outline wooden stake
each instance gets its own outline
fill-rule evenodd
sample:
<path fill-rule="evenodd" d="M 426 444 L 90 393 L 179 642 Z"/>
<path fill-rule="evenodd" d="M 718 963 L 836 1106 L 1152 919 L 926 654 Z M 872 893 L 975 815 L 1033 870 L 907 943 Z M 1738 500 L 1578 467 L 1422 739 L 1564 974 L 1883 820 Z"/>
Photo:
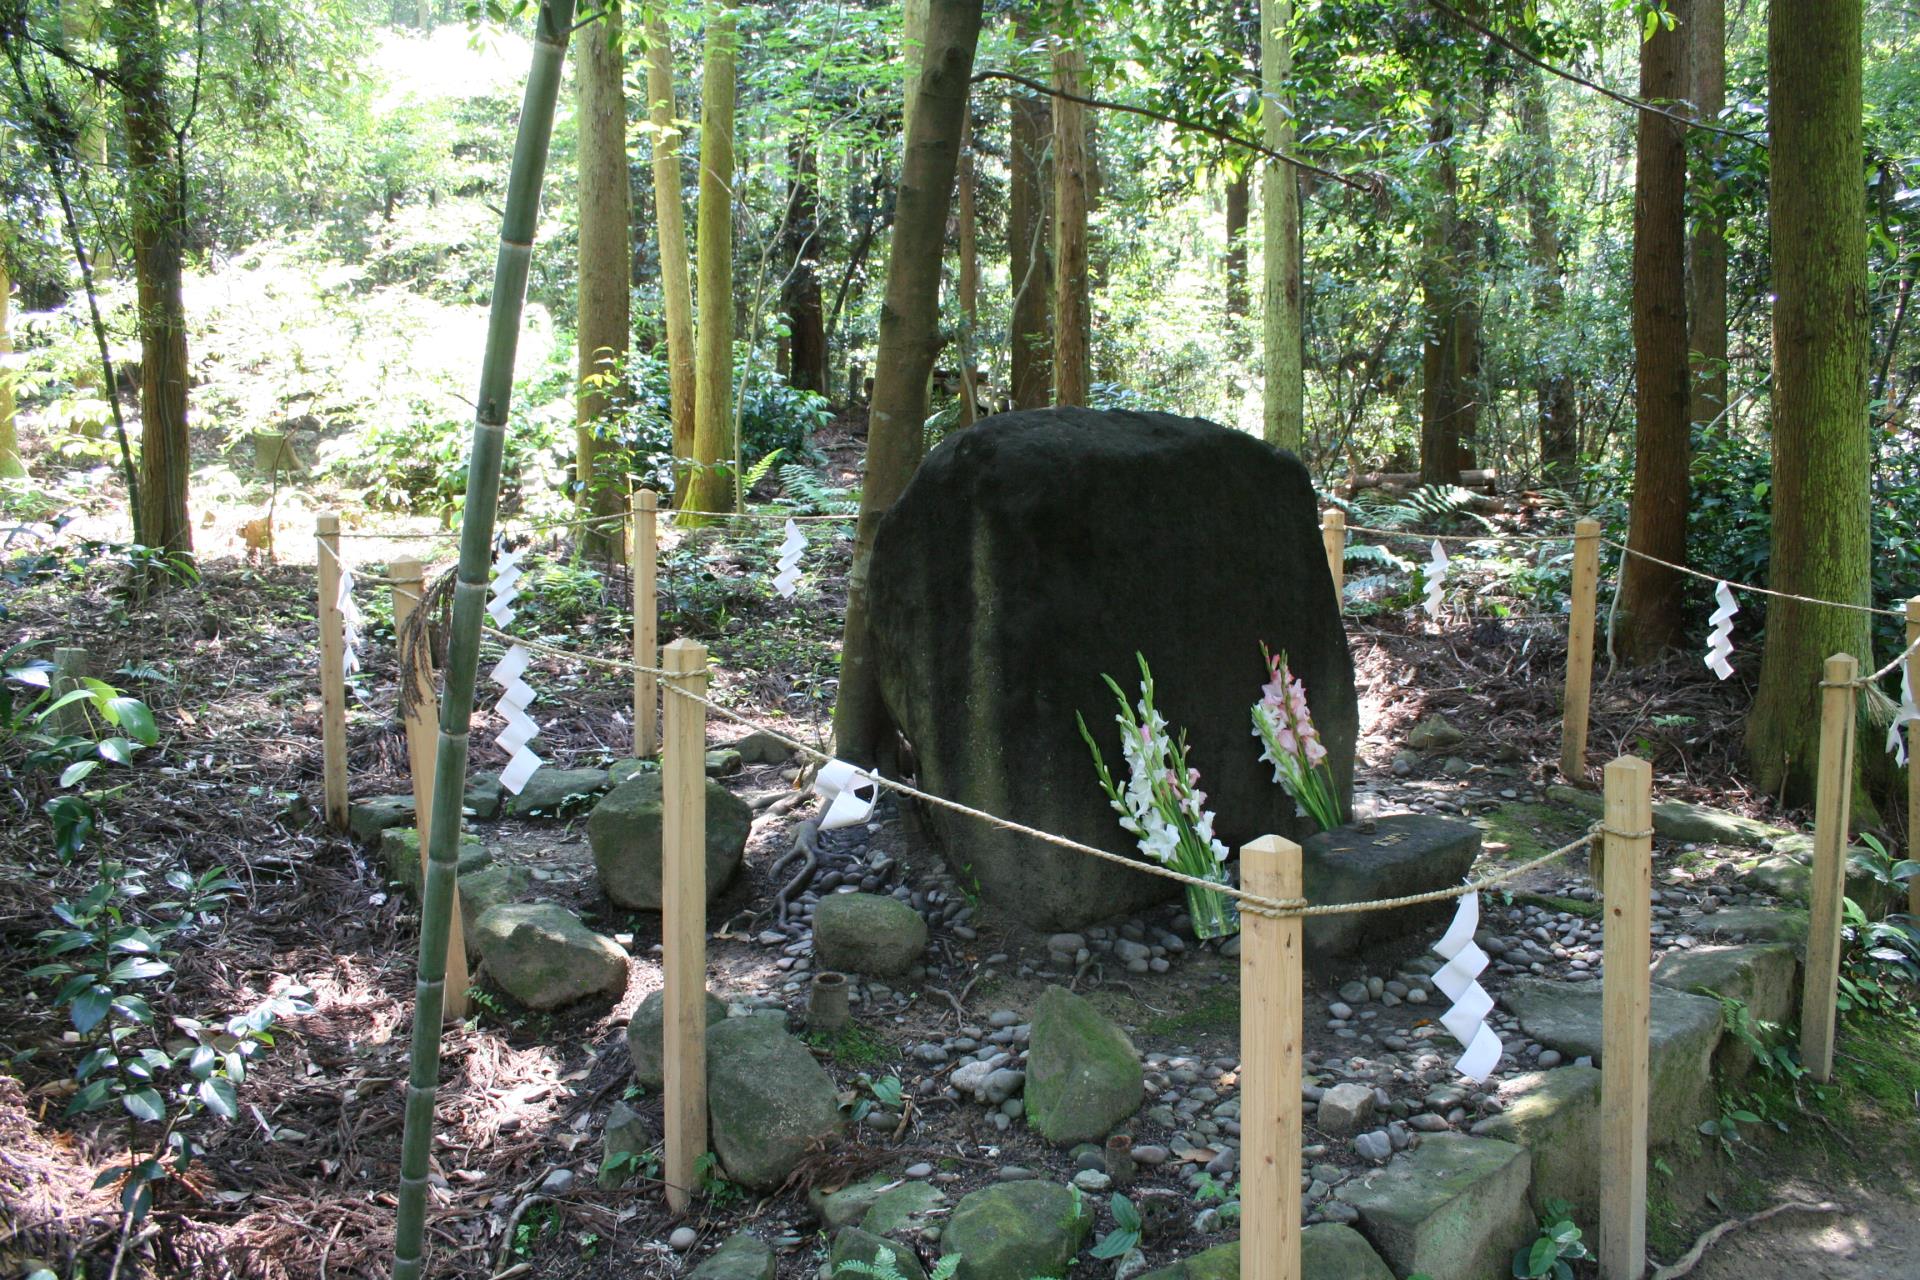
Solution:
<path fill-rule="evenodd" d="M 1344 513 L 1336 509 L 1328 509 L 1323 514 L 1321 526 L 1324 546 L 1334 590 L 1337 612 L 1344 612 L 1344 558 L 1346 546 L 1346 519 Z"/>
<path fill-rule="evenodd" d="M 1829 657 L 1824 664 L 1810 902 L 1810 918 L 1803 994 L 1801 1048 L 1803 1066 L 1816 1081 L 1827 1082 L 1831 1075 L 1836 1017 L 1836 1004 L 1853 764 L 1856 689 L 1850 684 L 1858 676 L 1858 661 L 1842 652 Z"/>
<path fill-rule="evenodd" d="M 1601 526 L 1597 520 L 1583 519 L 1576 523 L 1564 698 L 1561 773 L 1567 781 L 1579 786 L 1585 779 L 1594 643 L 1597 612 L 1598 559 Z"/>
<path fill-rule="evenodd" d="M 1912 860 L 1920 849 L 1920 721 L 1908 725 L 1908 799 L 1909 833 L 1906 856 Z M 1920 595 L 1908 600 L 1906 607 L 1906 639 L 1910 650 L 1920 639 Z M 1920 652 L 1910 652 L 1907 658 L 1907 676 L 1910 685 L 1920 697 Z M 1910 914 L 1920 915 L 1920 876 L 1909 880 L 1908 909 Z"/>
<path fill-rule="evenodd" d="M 697 1180 L 696 1163 L 707 1148 L 705 973 L 705 709 L 701 704 L 673 693 L 675 686 L 702 695 L 706 689 L 706 647 L 682 638 L 665 647 L 663 667 L 671 673 L 664 706 L 662 923 L 663 935 L 663 1032 L 666 1200 L 675 1213 L 686 1209 Z"/>
<path fill-rule="evenodd" d="M 1651 767 L 1645 760 L 1623 755 L 1605 766 L 1604 953 L 1599 1261 L 1603 1280 L 1641 1280 L 1646 1268 L 1646 1196 L 1649 1105 L 1651 832 Z"/>
<path fill-rule="evenodd" d="M 416 805 L 421 885 L 425 884 L 434 795 L 434 781 L 439 730 L 439 713 L 430 655 L 424 640 L 413 656 L 413 667 L 408 671 L 406 648 L 400 647 L 401 683 L 411 683 L 412 709 L 404 714 L 412 790 Z M 463 922 L 456 885 L 449 924 L 443 1017 L 449 1023 L 466 1017 L 470 982 L 464 945 Z M 390 562 L 388 576 L 393 580 L 392 611 L 395 635 L 400 637 L 425 596 L 424 566 L 415 558 L 399 558 Z"/>
<path fill-rule="evenodd" d="M 83 681 L 90 671 L 91 660 L 88 650 L 82 647 L 59 647 L 54 650 L 54 666 L 49 691 L 54 702 L 84 687 Z M 49 718 L 49 726 L 56 735 L 83 735 L 89 733 L 89 716 L 81 699 L 53 711 Z"/>
<path fill-rule="evenodd" d="M 630 502 L 631 551 L 630 565 L 633 588 L 633 662 L 642 667 L 658 667 L 657 557 L 657 524 L 658 494 L 644 489 L 633 492 Z M 633 756 L 644 759 L 654 756 L 657 744 L 658 677 L 644 672 L 635 672 L 633 720 Z"/>
<path fill-rule="evenodd" d="M 1302 1272 L 1300 1203 L 1301 1133 L 1301 1084 L 1303 1032 L 1302 925 L 1300 917 L 1276 919 L 1246 911 L 1241 918 L 1242 1171 L 1241 1202 L 1250 1208 L 1241 1221 L 1241 1280 L 1300 1280 Z M 1301 846 L 1278 836 L 1265 836 L 1241 847 L 1241 882 L 1248 892 L 1273 899 L 1298 899 L 1304 890 Z"/>
<path fill-rule="evenodd" d="M 328 824 L 338 830 L 348 826 L 348 786 L 346 744 L 346 696 L 344 663 L 345 649 L 344 624 L 339 611 L 341 570 L 340 551 L 340 521 L 337 513 L 323 513 L 316 517 L 321 680 L 324 814 Z"/>

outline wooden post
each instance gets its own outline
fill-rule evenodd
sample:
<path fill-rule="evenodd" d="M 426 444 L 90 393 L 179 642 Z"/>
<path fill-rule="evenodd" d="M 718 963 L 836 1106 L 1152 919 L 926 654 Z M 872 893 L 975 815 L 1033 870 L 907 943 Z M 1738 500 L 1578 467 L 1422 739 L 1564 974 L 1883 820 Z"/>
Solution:
<path fill-rule="evenodd" d="M 403 716 L 408 748 L 412 792 L 415 799 L 421 881 L 424 890 L 432 818 L 439 723 L 439 713 L 429 651 L 423 627 L 422 643 L 412 655 L 411 670 L 407 663 L 409 655 L 404 642 L 399 644 L 400 677 L 403 687 L 411 685 L 412 709 Z M 468 1011 L 469 975 L 464 947 L 463 920 L 456 886 L 449 921 L 443 1016 L 448 1023 L 463 1019 Z M 424 568 L 418 559 L 400 558 L 390 562 L 388 576 L 393 580 L 392 613 L 396 637 L 403 637 L 410 620 L 425 597 Z"/>
<path fill-rule="evenodd" d="M 675 687 L 704 695 L 707 686 L 705 645 L 681 638 L 665 647 L 663 667 L 670 672 L 664 708 L 663 773 L 663 868 L 662 872 L 664 1113 L 666 1198 L 670 1210 L 685 1211 L 697 1182 L 696 1162 L 707 1149 L 706 1030 L 705 739 L 705 709 L 701 704 L 674 693 Z"/>
<path fill-rule="evenodd" d="M 1323 513 L 1321 526 L 1324 546 L 1334 590 L 1337 612 L 1344 612 L 1344 560 L 1346 545 L 1345 514 L 1337 509 L 1328 509 Z"/>
<path fill-rule="evenodd" d="M 1241 1217 L 1241 1280 L 1301 1280 L 1301 1085 L 1303 1028 L 1302 919 L 1296 916 L 1280 919 L 1243 912 L 1240 964 L 1242 1073 L 1241 1116 L 1243 1146 L 1241 1203 L 1257 1208 Z M 1298 899 L 1304 891 L 1301 846 L 1278 836 L 1264 836 L 1240 848 L 1241 884 L 1248 892 L 1271 899 Z"/>
<path fill-rule="evenodd" d="M 1810 916 L 1803 993 L 1801 1051 L 1803 1066 L 1816 1081 L 1825 1082 L 1831 1079 L 1845 874 L 1853 768 L 1856 690 L 1851 683 L 1858 676 L 1858 661 L 1842 652 L 1829 657 L 1824 664 L 1816 798 L 1813 864 L 1811 869 Z"/>
<path fill-rule="evenodd" d="M 341 568 L 340 553 L 340 519 L 335 512 L 316 516 L 318 588 L 318 621 L 320 636 L 324 814 L 329 826 L 344 830 L 348 823 L 348 788 L 346 742 L 345 636 L 343 620 L 339 612 Z"/>
<path fill-rule="evenodd" d="M 84 687 L 83 680 L 89 674 L 91 659 L 87 649 L 80 647 L 59 647 L 54 650 L 54 670 L 51 677 L 50 692 L 54 702 Z M 56 735 L 86 735 L 89 731 L 89 717 L 82 700 L 77 700 L 51 713 L 48 719 L 50 728 Z"/>
<path fill-rule="evenodd" d="M 658 667 L 657 547 L 657 522 L 658 496 L 653 490 L 635 490 L 630 499 L 631 552 L 630 567 L 633 586 L 633 660 L 637 666 Z M 658 677 L 644 672 L 635 672 L 633 720 L 633 756 L 644 759 L 654 756 L 657 744 Z"/>
<path fill-rule="evenodd" d="M 1920 850 L 1920 722 L 1911 722 L 1908 728 L 1908 799 L 1909 833 L 1906 854 L 1907 859 L 1914 859 Z M 1906 607 L 1906 639 L 1910 650 L 1920 638 L 1920 595 L 1908 600 Z M 1910 685 L 1920 697 L 1920 652 L 1908 652 L 1906 673 Z M 1908 912 L 1920 916 L 1920 875 L 1909 881 Z"/>
<path fill-rule="evenodd" d="M 1605 824 L 1603 954 L 1604 959 L 1599 1257 L 1602 1280 L 1641 1280 L 1646 1267 L 1646 1199 L 1649 1093 L 1651 837 L 1651 768 L 1646 760 L 1623 755 L 1607 764 L 1604 771 Z"/>
<path fill-rule="evenodd" d="M 1598 565 L 1601 525 L 1597 520 L 1583 519 L 1576 523 L 1564 698 L 1561 774 L 1569 782 L 1579 786 L 1586 778 L 1586 756 L 1597 605 Z"/>

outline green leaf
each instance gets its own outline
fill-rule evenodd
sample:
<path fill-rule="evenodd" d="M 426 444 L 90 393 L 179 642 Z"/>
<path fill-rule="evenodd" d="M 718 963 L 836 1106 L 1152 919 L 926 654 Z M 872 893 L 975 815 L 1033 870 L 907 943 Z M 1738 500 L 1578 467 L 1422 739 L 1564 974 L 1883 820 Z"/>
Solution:
<path fill-rule="evenodd" d="M 1133 1249 L 1137 1243 L 1139 1238 L 1136 1232 L 1115 1229 L 1103 1237 L 1091 1251 L 1090 1256 L 1099 1259 L 1107 1259 L 1121 1257 Z"/>
<path fill-rule="evenodd" d="M 202 1103 L 211 1111 L 225 1119 L 234 1119 L 238 1112 L 237 1092 L 232 1082 L 219 1076 L 214 1076 L 201 1081 L 197 1092 Z"/>
<path fill-rule="evenodd" d="M 100 757 L 108 762 L 121 765 L 131 765 L 138 746 L 127 737 L 113 736 L 102 740 L 98 745 L 97 750 Z"/>
<path fill-rule="evenodd" d="M 99 760 L 82 760 L 69 765 L 60 775 L 58 785 L 63 788 L 71 787 L 82 781 L 98 768 Z"/>
<path fill-rule="evenodd" d="M 1140 1215 L 1129 1199 L 1123 1195 L 1116 1193 L 1111 1199 L 1110 1208 L 1117 1225 L 1123 1229 L 1138 1234 L 1143 1226 Z"/>
<path fill-rule="evenodd" d="M 108 719 L 145 746 L 154 746 L 158 739 L 157 726 L 151 711 L 142 700 L 124 696 L 115 696 L 107 702 L 103 710 Z"/>
<path fill-rule="evenodd" d="M 137 1121 L 158 1122 L 164 1118 L 166 1110 L 164 1101 L 156 1090 L 149 1088 L 143 1088 L 124 1094 L 122 1101 L 125 1108 Z"/>
<path fill-rule="evenodd" d="M 138 958 L 130 958 L 117 964 L 108 974 L 108 982 L 122 982 L 146 979 L 159 976 L 171 971 L 171 966 L 164 962 L 150 959 Z"/>
<path fill-rule="evenodd" d="M 83 1035 L 88 1033 L 102 1021 L 112 1004 L 112 992 L 106 987 L 95 983 L 73 998 L 70 1008 L 70 1015 L 75 1029 Z"/>

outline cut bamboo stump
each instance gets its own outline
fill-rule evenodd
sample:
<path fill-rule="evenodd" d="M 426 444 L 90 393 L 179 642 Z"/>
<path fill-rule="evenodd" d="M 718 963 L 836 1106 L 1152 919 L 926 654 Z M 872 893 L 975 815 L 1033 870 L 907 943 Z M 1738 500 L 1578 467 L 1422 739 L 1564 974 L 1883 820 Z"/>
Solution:
<path fill-rule="evenodd" d="M 1583 519 L 1576 523 L 1564 698 L 1561 776 L 1577 786 L 1585 781 L 1594 644 L 1597 615 L 1598 557 L 1602 525 L 1593 519 Z"/>
<path fill-rule="evenodd" d="M 1646 1268 L 1646 1199 L 1649 1098 L 1651 835 L 1651 767 L 1645 760 L 1622 755 L 1604 768 L 1604 861 L 1602 1101 L 1599 1256 L 1602 1280 L 1641 1280 Z"/>
<path fill-rule="evenodd" d="M 1321 528 L 1324 546 L 1334 590 L 1336 612 L 1344 612 L 1344 560 L 1346 545 L 1346 519 L 1344 513 L 1335 508 L 1323 512 Z"/>
<path fill-rule="evenodd" d="M 631 536 L 630 565 L 633 588 L 633 661 L 637 667 L 658 667 L 657 548 L 657 523 L 658 495 L 652 490 L 635 490 L 630 501 L 630 524 Z M 652 758 L 657 748 L 658 677 L 648 672 L 636 670 L 633 697 L 633 756 L 641 759 Z"/>
<path fill-rule="evenodd" d="M 320 634 L 324 815 L 329 826 L 342 831 L 348 826 L 348 782 L 346 749 L 345 626 L 339 610 L 341 574 L 339 515 L 325 512 L 316 517 L 318 588 L 318 623 Z"/>
<path fill-rule="evenodd" d="M 1909 833 L 1906 857 L 1913 860 L 1920 849 L 1920 720 L 1908 725 L 1908 799 Z M 1910 688 L 1920 692 L 1920 652 L 1912 651 L 1920 638 L 1920 596 L 1915 596 L 1906 603 L 1906 636 L 1909 652 L 1906 661 L 1906 674 Z M 1908 881 L 1908 910 L 1910 914 L 1920 915 L 1920 875 Z"/>
<path fill-rule="evenodd" d="M 69 694 L 82 690 L 91 665 L 90 652 L 82 647 L 58 647 L 54 651 L 50 693 L 55 704 Z M 51 711 L 48 717 L 48 727 L 57 735 L 86 735 L 89 730 L 88 714 L 80 699 Z"/>
<path fill-rule="evenodd" d="M 415 798 L 421 881 L 424 890 L 432 820 L 439 719 L 430 654 L 423 632 L 422 641 L 410 654 L 403 641 L 400 646 L 401 681 L 409 683 L 412 708 L 403 715 L 407 741 L 412 792 Z M 469 976 L 463 936 L 463 920 L 456 883 L 449 920 L 443 1017 L 448 1023 L 463 1019 L 468 1011 Z M 424 567 L 418 559 L 402 558 L 390 562 L 388 575 L 392 580 L 392 612 L 396 637 L 404 636 L 408 624 L 425 597 Z"/>
<path fill-rule="evenodd" d="M 1827 1082 L 1831 1076 L 1836 1018 L 1837 983 L 1840 957 L 1845 865 L 1853 771 L 1855 681 L 1859 662 L 1843 652 L 1827 658 L 1823 672 L 1809 927 L 1802 1008 L 1801 1049 L 1803 1066 L 1816 1081 Z"/>
<path fill-rule="evenodd" d="M 664 707 L 662 924 L 663 932 L 663 1042 L 666 1199 L 670 1210 L 685 1211 L 697 1182 L 696 1164 L 707 1148 L 706 1054 L 705 857 L 705 716 L 702 704 L 677 694 L 675 688 L 704 696 L 707 682 L 705 645 L 681 638 L 665 647 L 663 667 L 670 673 Z"/>
<path fill-rule="evenodd" d="M 1302 918 L 1273 918 L 1248 911 L 1243 913 L 1240 965 L 1241 1005 L 1243 1162 L 1240 1201 L 1253 1209 L 1241 1218 L 1241 1280 L 1301 1280 L 1301 1085 L 1303 1028 Z M 1301 846 L 1279 836 L 1265 836 L 1241 847 L 1241 886 L 1249 893 L 1273 899 L 1299 899 L 1304 891 Z"/>

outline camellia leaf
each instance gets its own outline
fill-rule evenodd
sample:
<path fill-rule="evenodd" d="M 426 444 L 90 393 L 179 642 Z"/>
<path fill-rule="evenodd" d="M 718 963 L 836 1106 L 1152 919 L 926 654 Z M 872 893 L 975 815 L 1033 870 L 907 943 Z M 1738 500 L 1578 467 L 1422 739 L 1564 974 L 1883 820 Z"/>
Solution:
<path fill-rule="evenodd" d="M 150 1122 L 157 1122 L 165 1117 L 165 1104 L 158 1092 L 150 1088 L 143 1088 L 126 1093 L 122 1099 L 124 1107 L 135 1119 Z"/>
<path fill-rule="evenodd" d="M 98 745 L 97 750 L 101 758 L 111 763 L 122 765 L 131 765 L 138 746 L 127 737 L 113 736 L 102 740 Z"/>
<path fill-rule="evenodd" d="M 158 736 L 157 726 L 151 711 L 144 702 L 130 697 L 121 696 L 110 699 L 106 704 L 105 713 L 111 721 L 143 745 L 152 746 L 157 742 Z"/>
<path fill-rule="evenodd" d="M 214 1076 L 202 1081 L 198 1090 L 199 1097 L 209 1110 L 225 1119 L 234 1119 L 238 1112 L 237 1093 L 232 1082 L 222 1077 Z"/>
<path fill-rule="evenodd" d="M 74 997 L 70 1007 L 70 1015 L 75 1029 L 83 1035 L 93 1030 L 107 1014 L 112 1002 L 112 993 L 108 988 L 95 983 Z"/>

